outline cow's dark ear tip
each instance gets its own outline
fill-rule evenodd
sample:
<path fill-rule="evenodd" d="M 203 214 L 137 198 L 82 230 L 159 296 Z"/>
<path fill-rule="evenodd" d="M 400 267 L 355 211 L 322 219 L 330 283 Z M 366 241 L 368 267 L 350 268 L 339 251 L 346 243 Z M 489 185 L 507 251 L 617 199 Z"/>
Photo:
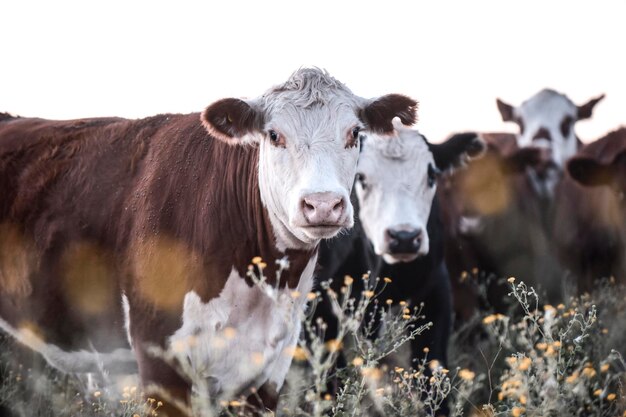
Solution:
<path fill-rule="evenodd" d="M 501 115 L 503 121 L 507 122 L 509 121 L 513 121 L 513 116 L 514 110 L 513 106 L 505 102 L 499 98 L 496 98 L 496 101 L 497 107 Z"/>
<path fill-rule="evenodd" d="M 591 186 L 606 185 L 612 182 L 612 174 L 610 165 L 604 165 L 591 158 L 582 156 L 570 159 L 566 165 L 569 176 L 574 180 L 586 186 Z"/>
<path fill-rule="evenodd" d="M 566 167 L 568 173 L 570 177 L 579 182 L 584 183 L 585 181 L 586 173 L 590 165 L 590 160 L 586 158 L 575 157 L 571 159 L 567 162 Z"/>

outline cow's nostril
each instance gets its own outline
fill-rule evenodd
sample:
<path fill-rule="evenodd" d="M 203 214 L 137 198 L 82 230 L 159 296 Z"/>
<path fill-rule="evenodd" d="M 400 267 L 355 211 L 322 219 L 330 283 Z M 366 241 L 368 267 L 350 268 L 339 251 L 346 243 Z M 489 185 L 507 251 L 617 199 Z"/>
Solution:
<path fill-rule="evenodd" d="M 301 210 L 307 223 L 311 225 L 336 225 L 341 223 L 345 209 L 345 199 L 337 194 L 325 192 L 323 193 L 316 193 L 310 194 L 303 198 L 301 202 Z"/>
<path fill-rule="evenodd" d="M 304 202 L 303 200 L 303 208 L 307 211 L 311 211 L 309 212 L 315 211 L 315 207 L 314 205 L 310 203 L 305 200 Z"/>

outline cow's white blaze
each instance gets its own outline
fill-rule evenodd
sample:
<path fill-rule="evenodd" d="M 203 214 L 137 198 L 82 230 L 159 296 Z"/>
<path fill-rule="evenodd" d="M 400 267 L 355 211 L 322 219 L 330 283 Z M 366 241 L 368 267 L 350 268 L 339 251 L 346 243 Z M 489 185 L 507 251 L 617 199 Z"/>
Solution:
<path fill-rule="evenodd" d="M 303 271 L 297 288 L 279 290 L 247 285 L 244 279 L 233 269 L 224 288 L 218 297 L 204 304 L 195 292 L 186 293 L 183 310 L 183 325 L 169 339 L 170 347 L 187 357 L 191 366 L 199 376 L 208 379 L 212 395 L 233 395 L 246 388 L 259 386 L 268 381 L 274 383 L 280 390 L 292 360 L 292 353 L 299 336 L 301 315 L 306 303 L 306 296 L 311 289 L 316 256 L 314 256 Z"/>
<path fill-rule="evenodd" d="M 370 135 L 363 141 L 361 155 L 357 169 L 357 179 L 356 191 L 359 203 L 359 216 L 368 239 L 372 242 L 375 252 L 383 257 L 388 264 L 411 259 L 399 258 L 390 252 L 387 235 L 389 229 L 407 230 L 411 229 L 421 231 L 421 242 L 417 252 L 413 257 L 427 254 L 429 250 L 429 239 L 426 227 L 437 184 L 429 183 L 428 166 L 435 167 L 434 158 L 424 138 L 418 131 L 406 128 L 394 120 L 395 133 L 389 136 Z"/>

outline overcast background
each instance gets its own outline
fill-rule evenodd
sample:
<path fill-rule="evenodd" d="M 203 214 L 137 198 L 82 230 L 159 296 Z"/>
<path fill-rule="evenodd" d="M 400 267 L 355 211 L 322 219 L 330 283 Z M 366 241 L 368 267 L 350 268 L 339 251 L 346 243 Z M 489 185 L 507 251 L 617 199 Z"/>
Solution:
<path fill-rule="evenodd" d="M 530 1 L 341 1 L 171 1 L 5 1 L 0 9 L 0 110 L 22 115 L 61 119 L 97 116 L 141 117 L 164 112 L 195 112 L 221 97 L 251 97 L 286 79 L 296 68 L 313 65 L 324 68 L 358 94 L 367 98 L 397 91 L 420 100 L 418 129 L 433 141 L 440 141 L 452 132 L 464 130 L 493 131 L 515 131 L 515 126 L 502 123 L 494 101 L 497 96 L 516 105 L 546 86 L 564 92 L 578 105 L 604 92 L 608 97 L 596 107 L 593 119 L 577 124 L 577 134 L 587 142 L 626 122 L 626 2 L 554 0 Z"/>

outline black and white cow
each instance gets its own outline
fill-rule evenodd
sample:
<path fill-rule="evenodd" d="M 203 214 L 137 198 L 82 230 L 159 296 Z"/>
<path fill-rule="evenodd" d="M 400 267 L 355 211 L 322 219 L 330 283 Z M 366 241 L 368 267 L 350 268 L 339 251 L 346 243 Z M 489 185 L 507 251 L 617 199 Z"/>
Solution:
<path fill-rule="evenodd" d="M 433 328 L 412 341 L 412 357 L 417 358 L 426 346 L 430 349 L 429 357 L 445 365 L 447 361 L 446 352 L 451 323 L 452 300 L 449 278 L 443 259 L 443 239 L 436 192 L 438 173 L 461 165 L 468 158 L 480 154 L 485 146 L 475 134 L 459 134 L 440 144 L 429 143 L 418 131 L 409 129 L 400 123 L 394 123 L 394 135 L 369 135 L 363 141 L 357 172 L 354 200 L 358 209 L 355 228 L 349 233 L 322 244 L 320 251 L 318 282 L 333 278 L 332 289 L 339 291 L 345 274 L 356 278 L 370 270 L 372 277 L 390 277 L 392 281 L 379 296 L 380 300 L 407 301 L 411 306 L 425 302 L 423 313 L 427 320 L 433 322 Z M 336 337 L 336 323 L 328 306 L 322 303 L 316 313 L 329 324 L 325 336 L 329 339 Z M 356 279 L 353 285 L 353 291 L 362 290 L 362 280 Z"/>

